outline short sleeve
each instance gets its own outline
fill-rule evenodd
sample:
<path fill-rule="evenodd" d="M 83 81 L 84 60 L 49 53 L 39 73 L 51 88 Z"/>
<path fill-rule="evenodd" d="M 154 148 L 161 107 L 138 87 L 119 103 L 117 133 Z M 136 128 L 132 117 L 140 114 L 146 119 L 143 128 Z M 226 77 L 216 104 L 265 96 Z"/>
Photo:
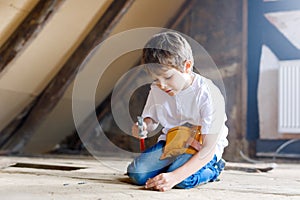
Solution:
<path fill-rule="evenodd" d="M 201 102 L 200 105 L 201 105 L 200 110 L 201 121 L 200 123 L 202 127 L 202 133 L 204 134 L 208 134 L 212 123 L 213 115 L 213 111 L 214 109 L 210 93 L 209 89 L 206 83 L 204 83 L 200 93 L 199 96 Z"/>
<path fill-rule="evenodd" d="M 204 124 L 208 125 L 207 128 L 206 132 L 202 131 L 205 133 L 214 134 L 219 134 L 221 129 L 224 125 L 224 118 L 226 118 L 225 113 L 225 103 L 224 98 L 219 89 L 210 79 L 206 80 L 206 86 L 208 94 L 208 96 L 207 100 L 206 100 L 202 110 L 202 114 L 204 115 L 203 122 Z"/>
<path fill-rule="evenodd" d="M 144 118 L 149 117 L 153 119 L 153 120 L 157 122 L 158 120 L 156 108 L 155 103 L 154 93 L 152 87 L 151 89 L 148 96 L 145 106 L 143 110 L 142 117 Z"/>

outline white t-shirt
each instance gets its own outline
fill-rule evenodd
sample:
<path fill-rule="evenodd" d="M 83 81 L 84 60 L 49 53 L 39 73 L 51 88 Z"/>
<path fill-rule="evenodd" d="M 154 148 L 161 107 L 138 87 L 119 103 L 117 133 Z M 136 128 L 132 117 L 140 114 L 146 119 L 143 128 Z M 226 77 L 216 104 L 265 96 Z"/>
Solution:
<path fill-rule="evenodd" d="M 188 123 L 194 125 L 198 125 L 202 127 L 202 134 L 219 134 L 215 152 L 218 161 L 222 156 L 224 149 L 228 144 L 227 136 L 228 134 L 228 129 L 225 124 L 226 119 L 224 98 L 223 97 L 219 90 L 210 80 L 203 77 L 198 74 L 194 73 L 195 77 L 192 84 L 187 88 L 181 91 L 177 94 L 173 96 L 168 95 L 167 93 L 163 91 L 154 84 L 151 85 L 151 89 L 148 96 L 147 101 L 142 114 L 143 118 L 149 117 L 159 123 L 163 126 L 162 134 L 159 136 L 158 140 L 166 140 L 166 135 L 169 129 L 178 126 Z"/>

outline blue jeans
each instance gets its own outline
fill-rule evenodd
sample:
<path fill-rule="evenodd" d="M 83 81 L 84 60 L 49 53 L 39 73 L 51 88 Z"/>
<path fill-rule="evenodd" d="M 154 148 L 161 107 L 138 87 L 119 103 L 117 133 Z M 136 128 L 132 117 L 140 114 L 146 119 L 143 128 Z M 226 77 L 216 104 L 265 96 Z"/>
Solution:
<path fill-rule="evenodd" d="M 140 185 L 144 185 L 149 178 L 152 178 L 161 173 L 170 172 L 178 168 L 188 161 L 193 155 L 189 154 L 182 154 L 178 156 L 164 159 L 160 161 L 160 157 L 163 151 L 165 145 L 165 141 L 159 141 L 158 143 L 148 149 L 136 158 L 133 161 L 127 168 L 127 174 L 135 184 Z M 212 160 L 199 170 L 175 186 L 177 188 L 192 188 L 200 184 L 206 183 L 208 182 L 215 181 L 220 174 L 221 170 L 216 167 L 216 155 Z"/>

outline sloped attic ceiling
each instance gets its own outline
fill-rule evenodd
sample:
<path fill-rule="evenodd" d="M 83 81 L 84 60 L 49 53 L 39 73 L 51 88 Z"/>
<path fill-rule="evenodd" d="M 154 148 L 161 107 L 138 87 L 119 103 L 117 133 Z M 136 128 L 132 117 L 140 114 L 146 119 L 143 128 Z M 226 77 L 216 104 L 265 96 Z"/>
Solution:
<path fill-rule="evenodd" d="M 113 1 L 109 0 L 90 0 L 86 1 L 78 0 L 63 1 L 59 8 L 48 21 L 33 40 L 7 65 L 0 75 L 0 104 L 1 108 L 0 119 L 0 130 L 2 130 L 13 120 L 19 115 L 21 111 L 39 95 L 56 75 L 65 63 L 87 35 L 94 25 L 103 15 L 107 10 Z M 42 123 L 37 129 L 27 145 L 25 151 L 28 152 L 44 152 L 50 150 L 66 136 L 73 132 L 75 128 L 73 121 L 71 108 L 72 84 L 71 83 L 63 97 Z M 142 27 L 164 27 L 174 16 L 183 4 L 185 0 L 135 0 L 111 31 L 111 35 L 133 28 Z M 38 2 L 37 0 L 8 0 L 4 1 L 0 1 L 0 46 L 4 43 Z M 137 58 L 122 61 L 123 67 L 119 67 L 117 71 L 113 71 L 107 77 L 106 85 L 96 98 L 99 104 L 108 95 L 113 87 L 115 81 L 123 72 L 127 70 L 135 63 Z"/>

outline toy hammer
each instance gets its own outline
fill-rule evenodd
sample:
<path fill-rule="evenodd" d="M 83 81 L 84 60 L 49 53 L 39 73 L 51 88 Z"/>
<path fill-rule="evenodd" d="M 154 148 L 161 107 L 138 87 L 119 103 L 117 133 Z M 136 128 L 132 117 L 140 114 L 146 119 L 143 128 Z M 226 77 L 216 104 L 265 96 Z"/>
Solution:
<path fill-rule="evenodd" d="M 138 122 L 139 135 L 140 139 L 140 149 L 142 153 L 145 149 L 145 142 L 144 140 L 146 137 L 145 131 L 143 129 L 143 117 L 138 116 L 137 118 Z"/>

